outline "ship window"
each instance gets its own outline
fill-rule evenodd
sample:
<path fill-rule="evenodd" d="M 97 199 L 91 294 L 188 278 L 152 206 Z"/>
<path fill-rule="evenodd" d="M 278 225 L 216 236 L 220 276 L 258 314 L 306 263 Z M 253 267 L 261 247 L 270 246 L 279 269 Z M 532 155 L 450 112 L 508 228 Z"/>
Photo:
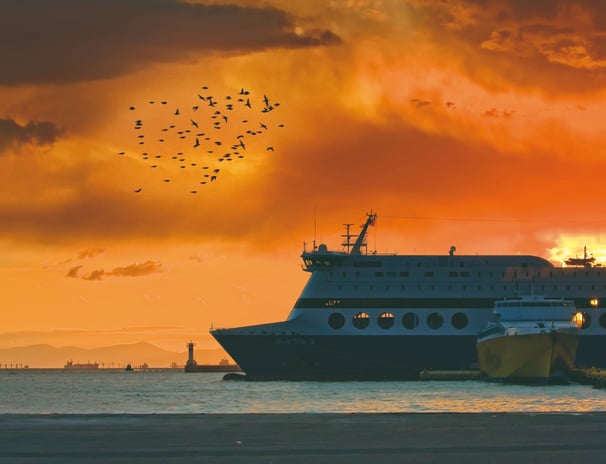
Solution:
<path fill-rule="evenodd" d="M 409 272 L 407 271 L 401 271 L 399 274 L 400 277 L 407 278 L 409 277 Z"/>
<path fill-rule="evenodd" d="M 427 318 L 427 324 L 430 328 L 434 329 L 438 329 L 442 326 L 443 322 L 443 316 L 440 314 L 435 312 L 430 314 Z"/>
<path fill-rule="evenodd" d="M 388 329 L 392 327 L 394 323 L 394 315 L 390 312 L 382 312 L 377 319 L 377 322 L 380 328 L 384 329 Z"/>
<path fill-rule="evenodd" d="M 402 318 L 402 325 L 407 329 L 413 329 L 417 327 L 419 322 L 419 318 L 418 317 L 415 313 L 410 312 L 405 314 Z"/>
<path fill-rule="evenodd" d="M 599 319 L 599 323 L 601 327 L 606 329 L 606 312 L 604 313 L 602 313 Z"/>
<path fill-rule="evenodd" d="M 449 272 L 449 277 L 458 277 L 458 272 L 454 271 L 450 271 L 452 272 Z"/>
<path fill-rule="evenodd" d="M 375 277 L 384 277 L 384 272 L 378 271 L 376 272 L 375 273 Z"/>
<path fill-rule="evenodd" d="M 584 312 L 583 313 L 583 320 L 582 324 L 581 329 L 585 329 L 590 327 L 592 320 L 591 322 L 591 317 L 588 313 Z"/>
<path fill-rule="evenodd" d="M 461 277 L 469 277 L 469 272 L 467 271 L 462 271 L 461 273 Z"/>
<path fill-rule="evenodd" d="M 345 278 L 346 276 L 346 272 L 342 272 L 342 277 Z"/>
<path fill-rule="evenodd" d="M 434 273 L 431 271 L 426 271 L 424 274 L 425 277 L 433 277 Z"/>
<path fill-rule="evenodd" d="M 359 329 L 365 329 L 369 324 L 370 319 L 368 313 L 364 312 L 358 312 L 360 313 L 356 313 L 353 317 L 353 326 Z"/>
<path fill-rule="evenodd" d="M 464 313 L 458 312 L 452 316 L 451 321 L 452 326 L 457 329 L 463 329 L 467 326 L 468 322 L 468 318 L 467 317 Z"/>
<path fill-rule="evenodd" d="M 328 323 L 331 328 L 336 330 L 341 328 L 344 326 L 345 322 L 345 317 L 340 313 L 331 313 L 328 319 Z"/>
<path fill-rule="evenodd" d="M 396 276 L 396 272 L 392 271 L 389 271 L 387 274 L 388 278 L 389 277 L 395 278 Z"/>

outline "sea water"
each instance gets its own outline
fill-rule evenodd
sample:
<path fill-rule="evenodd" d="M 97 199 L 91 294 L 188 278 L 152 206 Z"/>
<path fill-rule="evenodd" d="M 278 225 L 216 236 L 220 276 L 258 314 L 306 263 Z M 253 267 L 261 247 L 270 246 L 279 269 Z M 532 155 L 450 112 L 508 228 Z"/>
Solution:
<path fill-rule="evenodd" d="M 559 412 L 576 413 L 606 411 L 606 391 L 578 384 L 543 386 L 506 385 L 481 381 L 411 381 L 317 382 L 274 381 L 268 382 L 224 381 L 222 373 L 185 373 L 179 370 L 153 370 L 128 372 L 110 369 L 78 372 L 55 369 L 0 369 L 0 413 L 47 414 L 200 413 L 417 413 L 460 412 L 475 413 L 498 412 Z"/>

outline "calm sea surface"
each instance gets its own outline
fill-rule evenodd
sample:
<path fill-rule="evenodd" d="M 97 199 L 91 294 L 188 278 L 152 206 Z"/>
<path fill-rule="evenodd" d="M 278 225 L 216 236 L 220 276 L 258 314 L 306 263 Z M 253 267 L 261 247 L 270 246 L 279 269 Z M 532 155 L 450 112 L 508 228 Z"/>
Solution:
<path fill-rule="evenodd" d="M 62 370 L 0 369 L 0 414 L 13 413 L 41 414 L 58 413 L 281 413 L 417 412 L 579 412 L 606 411 L 606 391 L 575 384 L 556 386 L 527 386 L 495 384 L 479 381 L 350 382 L 261 382 L 223 381 L 221 373 L 187 373 L 177 370 L 127 372 L 107 369 L 90 372 L 71 372 Z"/>

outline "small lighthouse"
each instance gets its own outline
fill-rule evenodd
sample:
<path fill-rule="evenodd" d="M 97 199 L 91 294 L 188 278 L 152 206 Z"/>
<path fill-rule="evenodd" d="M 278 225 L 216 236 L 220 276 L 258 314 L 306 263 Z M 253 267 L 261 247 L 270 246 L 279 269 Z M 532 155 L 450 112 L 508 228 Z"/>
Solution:
<path fill-rule="evenodd" d="M 196 362 L 194 358 L 194 348 L 195 344 L 191 341 L 187 344 L 188 350 L 188 357 L 187 361 L 186 366 L 195 366 Z"/>

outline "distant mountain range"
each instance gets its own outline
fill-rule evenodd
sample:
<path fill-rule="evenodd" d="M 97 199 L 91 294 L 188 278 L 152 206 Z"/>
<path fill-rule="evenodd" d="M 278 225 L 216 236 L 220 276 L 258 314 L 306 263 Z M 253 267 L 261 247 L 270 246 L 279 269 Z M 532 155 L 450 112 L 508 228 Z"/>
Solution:
<path fill-rule="evenodd" d="M 122 344 L 96 348 L 84 348 L 73 346 L 56 347 L 48 344 L 35 344 L 26 346 L 6 348 L 0 348 L 0 368 L 15 366 L 28 366 L 32 368 L 54 368 L 63 367 L 67 361 L 71 360 L 75 363 L 97 362 L 102 367 L 122 367 L 129 363 L 134 366 L 145 364 L 151 367 L 170 367 L 173 362 L 182 367 L 187 359 L 187 351 L 177 352 L 165 350 L 146 342 L 129 344 Z M 214 350 L 195 350 L 195 359 L 200 364 L 213 364 L 218 363 L 224 353 L 221 349 Z"/>

